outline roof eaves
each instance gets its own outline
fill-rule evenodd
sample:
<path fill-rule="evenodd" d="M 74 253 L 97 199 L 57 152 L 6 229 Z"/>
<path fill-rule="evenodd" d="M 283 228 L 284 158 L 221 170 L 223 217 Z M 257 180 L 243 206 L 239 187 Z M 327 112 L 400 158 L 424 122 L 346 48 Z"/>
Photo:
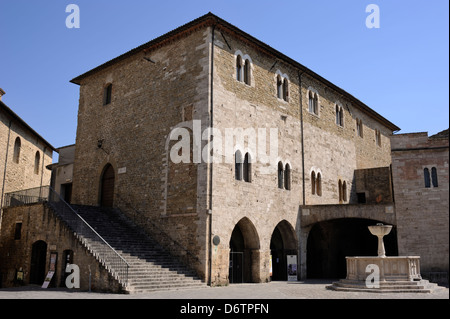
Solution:
<path fill-rule="evenodd" d="M 18 115 L 2 101 L 0 101 L 0 105 L 10 117 L 17 121 L 34 135 L 40 139 L 43 142 L 52 149 L 52 151 L 58 152 L 56 148 L 54 147 L 39 134 L 32 128 Z"/>
<path fill-rule="evenodd" d="M 195 26 L 209 21 L 225 28 L 241 36 L 254 43 L 258 46 L 262 48 L 267 52 L 299 69 L 301 71 L 315 78 L 331 88 L 355 102 L 361 110 L 382 123 L 394 132 L 400 131 L 400 128 L 385 118 L 365 104 L 347 92 L 308 68 L 284 54 L 233 25 L 210 12 L 205 15 L 200 17 L 161 36 L 123 54 L 97 67 L 71 80 L 70 82 L 80 85 L 82 79 L 137 53 L 143 51 L 148 50 L 152 47 L 181 33 Z"/>

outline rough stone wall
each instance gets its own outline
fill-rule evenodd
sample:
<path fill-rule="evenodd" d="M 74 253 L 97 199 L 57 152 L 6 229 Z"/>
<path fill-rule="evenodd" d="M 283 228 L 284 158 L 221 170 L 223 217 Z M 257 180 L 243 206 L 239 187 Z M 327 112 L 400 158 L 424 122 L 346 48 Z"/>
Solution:
<path fill-rule="evenodd" d="M 111 276 L 79 242 L 68 228 L 54 214 L 52 210 L 45 204 L 34 204 L 5 209 L 2 222 L 2 231 L 0 237 L 0 272 L 2 276 L 2 288 L 15 286 L 14 279 L 19 268 L 24 271 L 24 277 L 23 284 L 30 284 L 30 275 L 33 243 L 40 240 L 47 244 L 45 268 L 45 275 L 49 271 L 50 259 L 50 253 L 58 254 L 55 274 L 50 285 L 57 287 L 66 287 L 63 279 L 65 274 L 64 263 L 64 250 L 73 250 L 73 263 L 80 267 L 80 290 L 89 291 L 89 272 L 91 272 L 91 291 L 99 291 L 117 292 L 121 291 L 119 284 Z M 22 224 L 20 239 L 15 239 L 16 222 Z"/>
<path fill-rule="evenodd" d="M 266 155 L 270 155 L 270 128 L 278 129 L 278 154 L 274 167 L 269 168 L 267 164 L 262 163 L 255 150 L 249 152 L 255 161 L 251 167 L 251 182 L 235 180 L 234 151 L 239 149 L 244 157 L 249 145 L 249 139 L 238 142 L 231 155 L 231 164 L 223 155 L 213 169 L 213 186 L 212 235 L 219 235 L 221 243 L 213 249 L 213 282 L 217 284 L 227 284 L 229 269 L 230 238 L 235 227 L 244 217 L 248 226 L 240 228 L 246 241 L 258 242 L 249 246 L 252 250 L 252 257 L 244 255 L 244 260 L 252 258 L 252 282 L 264 282 L 269 280 L 269 262 L 271 237 L 277 225 L 283 220 L 288 222 L 294 231 L 296 224 L 297 213 L 301 191 L 301 166 L 300 129 L 298 101 L 298 92 L 295 71 L 280 61 L 273 70 L 269 71 L 276 60 L 225 33 L 227 45 L 221 33 L 215 32 L 214 70 L 214 128 L 220 130 L 225 140 L 226 129 L 254 129 L 257 134 L 257 139 L 261 138 L 258 129 L 265 129 L 266 145 Z M 244 56 L 249 56 L 252 60 L 250 85 L 236 80 L 236 52 L 240 52 Z M 278 161 L 291 166 L 291 190 L 278 189 L 277 166 Z M 292 79 L 289 83 L 289 102 L 277 98 L 276 77 L 276 70 Z"/>
<path fill-rule="evenodd" d="M 226 163 L 222 156 L 220 165 L 215 163 L 213 173 L 213 235 L 221 236 L 221 244 L 213 249 L 213 276 L 218 283 L 226 281 L 228 272 L 229 243 L 233 229 L 243 217 L 248 218 L 253 225 L 259 245 L 259 259 L 258 281 L 266 281 L 269 277 L 269 262 L 271 237 L 278 223 L 286 220 L 299 235 L 298 210 L 303 201 L 302 172 L 302 148 L 299 74 L 297 70 L 290 65 L 225 32 L 215 32 L 214 73 L 214 127 L 220 130 L 223 136 L 226 128 L 241 128 L 245 129 L 278 128 L 278 161 L 291 166 L 291 190 L 278 189 L 277 178 L 277 167 L 273 167 L 269 174 L 261 174 L 260 169 L 265 166 L 257 161 L 252 166 L 252 183 L 236 181 L 234 163 Z M 305 178 L 305 204 L 338 204 L 338 180 L 347 181 L 348 202 L 356 203 L 356 193 L 354 187 L 354 171 L 359 168 L 390 166 L 390 139 L 391 131 L 352 105 L 348 100 L 307 75 L 303 75 L 301 81 L 303 122 L 304 126 Z M 237 80 L 236 59 L 238 54 L 251 61 L 250 84 Z M 276 79 L 278 74 L 289 79 L 289 92 L 287 102 L 277 97 Z M 322 196 L 311 195 L 311 170 L 322 173 Z M 308 113 L 308 93 L 311 87 L 319 94 L 319 115 Z M 335 124 L 335 103 L 343 104 L 344 111 L 344 124 L 342 128 Z M 364 136 L 360 137 L 356 135 L 356 116 L 364 122 Z M 375 146 L 375 129 L 381 130 L 381 146 Z M 245 149 L 248 145 L 247 141 L 238 147 L 245 155 Z M 269 134 L 267 130 L 267 150 L 269 145 Z"/>
<path fill-rule="evenodd" d="M 378 167 L 380 168 L 361 169 L 355 170 L 355 189 L 356 193 L 361 193 L 365 194 L 365 203 L 369 204 L 380 203 L 392 203 L 394 200 L 392 190 L 392 184 L 391 171 L 390 167 Z"/>
<path fill-rule="evenodd" d="M 187 163 L 174 164 L 169 154 L 178 141 L 170 141 L 170 132 L 177 126 L 192 126 L 192 119 L 201 120 L 203 125 L 208 125 L 209 59 L 209 29 L 203 28 L 147 52 L 140 52 L 81 81 L 73 185 L 73 204 L 99 205 L 102 170 L 108 162 L 114 167 L 115 176 L 114 206 L 121 209 L 158 239 L 159 228 L 184 247 L 201 257 L 201 265 L 196 268 L 200 274 L 204 274 L 206 265 L 205 221 L 206 217 L 206 165 Z M 108 83 L 112 83 L 112 102 L 103 106 L 103 90 Z M 98 148 L 98 140 L 102 140 L 102 149 Z M 155 62 L 147 61 L 145 57 Z"/>
<path fill-rule="evenodd" d="M 302 99 L 304 130 L 304 137 L 306 196 L 306 205 L 329 204 L 339 204 L 338 180 L 347 183 L 347 203 L 356 203 L 356 195 L 354 181 L 354 169 L 361 169 L 388 166 L 391 164 L 390 155 L 390 138 L 392 131 L 364 113 L 349 100 L 308 75 L 303 75 L 302 80 Z M 322 184 L 322 197 L 312 193 L 311 171 L 321 172 Z M 319 107 L 318 115 L 309 112 L 308 105 L 308 99 L 309 90 L 318 93 Z M 336 104 L 342 107 L 344 113 L 342 126 L 336 124 Z M 356 119 L 362 120 L 363 132 L 362 137 L 357 135 L 356 126 Z M 381 138 L 380 147 L 375 142 L 375 130 L 379 130 Z"/>
<path fill-rule="evenodd" d="M 348 202 L 356 202 L 353 184 L 354 170 L 360 168 L 388 166 L 390 162 L 389 130 L 355 107 L 345 98 L 306 75 L 302 76 L 300 87 L 298 69 L 226 31 L 217 29 L 214 35 L 214 79 L 210 84 L 211 60 L 211 27 L 204 27 L 147 52 L 137 53 L 81 80 L 79 113 L 74 171 L 73 203 L 88 205 L 99 205 L 102 170 L 109 162 L 116 172 L 115 187 L 115 205 L 123 210 L 136 222 L 151 232 L 155 230 L 154 224 L 163 229 L 190 250 L 196 252 L 200 258 L 199 275 L 207 275 L 210 235 L 208 229 L 211 215 L 212 234 L 221 237 L 221 244 L 212 246 L 212 284 L 228 284 L 230 241 L 232 232 L 238 224 L 248 241 L 247 245 L 252 252 L 245 258 L 252 260 L 252 281 L 260 282 L 269 280 L 269 260 L 271 239 L 275 229 L 281 223 L 284 236 L 294 242 L 300 227 L 298 223 L 298 210 L 303 201 L 307 204 L 337 204 L 339 200 L 337 187 L 339 178 L 347 182 Z M 196 132 L 191 119 L 201 121 L 200 134 L 210 125 L 210 101 L 213 100 L 214 154 L 218 154 L 217 149 L 226 150 L 224 145 L 218 145 L 217 132 L 225 139 L 226 129 L 253 129 L 261 137 L 258 129 L 266 129 L 266 155 L 270 155 L 270 128 L 277 128 L 278 153 L 273 167 L 260 163 L 257 150 L 251 150 L 252 166 L 250 183 L 235 180 L 234 152 L 237 148 L 245 155 L 250 141 L 242 140 L 233 150 L 230 162 L 226 154 L 222 154 L 212 166 L 203 161 L 198 164 L 174 164 L 169 154 L 178 144 L 178 140 L 168 141 L 171 130 L 176 127 L 186 126 L 192 128 L 189 132 L 191 142 Z M 236 79 L 236 58 L 238 54 L 251 61 L 249 85 Z M 279 189 L 276 163 L 291 166 L 290 190 Z M 308 93 L 310 86 L 319 93 L 319 115 L 308 114 Z M 310 177 L 313 168 L 322 174 L 322 196 L 312 195 Z M 277 75 L 288 80 L 288 95 L 286 99 L 277 98 Z M 335 103 L 342 106 L 344 114 L 344 126 L 339 128 L 335 122 Z M 302 171 L 301 114 L 303 112 L 304 132 L 305 172 Z M 104 88 L 112 83 L 112 102 L 103 106 Z M 356 137 L 356 116 L 364 122 L 364 137 Z M 375 129 L 381 131 L 381 146 L 375 146 Z M 204 149 L 207 138 L 199 144 Z M 301 184 L 304 176 L 306 188 Z M 147 61 L 144 57 L 150 58 L 154 63 Z M 213 193 L 209 196 L 210 184 Z M 100 139 L 102 147 L 97 146 Z"/>
<path fill-rule="evenodd" d="M 396 134 L 392 138 L 392 165 L 395 203 L 398 229 L 398 245 L 400 255 L 417 255 L 421 257 L 421 272 L 448 272 L 449 266 L 449 147 L 449 138 L 429 138 L 427 133 Z M 425 188 L 424 168 L 429 168 L 431 173 L 432 166 L 437 169 L 438 187 Z"/>
<path fill-rule="evenodd" d="M 0 150 L 0 189 L 2 186 L 6 159 L 6 175 L 4 193 L 37 187 L 42 186 L 50 185 L 51 172 L 44 167 L 52 163 L 52 150 L 44 144 L 41 140 L 31 133 L 20 124 L 13 120 L 11 127 L 10 137 L 8 146 L 8 135 L 10 118 L 4 113 L 0 111 L 0 141 L 1 145 Z M 13 162 L 15 139 L 20 138 L 21 145 L 20 152 L 19 163 Z M 40 157 L 38 174 L 35 174 L 35 162 L 36 152 L 39 152 Z M 6 152 L 8 148 L 8 158 L 6 158 Z"/>

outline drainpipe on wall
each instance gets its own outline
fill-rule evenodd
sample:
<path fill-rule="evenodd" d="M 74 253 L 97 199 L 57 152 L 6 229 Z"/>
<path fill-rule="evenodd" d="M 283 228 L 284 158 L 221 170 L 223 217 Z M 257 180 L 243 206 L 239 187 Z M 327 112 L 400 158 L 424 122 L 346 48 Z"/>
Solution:
<path fill-rule="evenodd" d="M 41 173 L 40 190 L 40 195 L 39 197 L 43 196 L 42 195 L 41 192 L 42 194 L 42 184 L 43 182 L 44 168 L 45 154 L 47 147 L 44 147 L 43 152 L 42 165 L 41 169 Z"/>
<path fill-rule="evenodd" d="M 2 219 L 3 211 L 3 201 L 4 193 L 6 178 L 7 164 L 9 148 L 10 139 L 10 135 L 12 123 L 12 120 L 9 121 L 8 134 L 6 149 L 6 152 L 4 166 L 4 172 L 3 176 L 2 189 L 0 201 L 0 234 L 1 232 Z"/>
<path fill-rule="evenodd" d="M 209 164 L 210 171 L 209 190 L 209 207 L 208 211 L 209 217 L 209 246 L 208 244 L 209 250 L 209 286 L 213 285 L 212 284 L 212 216 L 213 218 L 212 211 L 212 188 L 213 166 L 213 160 Z M 215 30 L 215 23 L 212 26 L 211 51 L 211 59 L 210 82 L 210 128 L 213 129 L 213 100 L 214 102 L 213 95 L 213 88 L 214 66 L 214 52 Z"/>
<path fill-rule="evenodd" d="M 302 81 L 301 81 L 304 71 L 300 73 L 298 73 L 299 81 L 299 86 L 300 106 L 300 116 L 301 136 L 301 146 L 302 166 L 302 196 L 303 206 L 304 206 L 306 202 L 305 197 L 305 169 L 304 148 L 304 136 L 303 121 L 303 117 L 302 96 Z"/>

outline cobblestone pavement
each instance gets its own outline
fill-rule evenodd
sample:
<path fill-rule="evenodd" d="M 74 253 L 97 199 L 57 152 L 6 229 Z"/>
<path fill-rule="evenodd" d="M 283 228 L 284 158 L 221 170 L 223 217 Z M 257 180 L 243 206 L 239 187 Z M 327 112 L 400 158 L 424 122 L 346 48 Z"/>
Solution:
<path fill-rule="evenodd" d="M 151 292 L 147 293 L 126 295 L 127 294 L 113 294 L 81 292 L 67 289 L 43 289 L 37 286 L 30 286 L 7 289 L 0 289 L 0 299 L 167 299 L 185 299 L 189 300 L 198 299 L 296 299 L 449 299 L 449 289 L 444 287 L 440 287 L 431 293 L 378 293 L 356 292 L 342 292 L 327 290 L 326 286 L 330 285 L 331 281 L 317 281 L 309 280 L 302 282 L 274 282 L 263 284 L 237 284 L 224 287 L 213 287 Z"/>

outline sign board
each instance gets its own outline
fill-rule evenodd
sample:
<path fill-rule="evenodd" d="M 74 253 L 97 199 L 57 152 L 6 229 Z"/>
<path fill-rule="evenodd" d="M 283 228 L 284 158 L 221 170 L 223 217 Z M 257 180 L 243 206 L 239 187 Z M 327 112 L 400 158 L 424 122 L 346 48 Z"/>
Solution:
<path fill-rule="evenodd" d="M 49 271 L 46 277 L 42 286 L 42 288 L 47 289 L 49 285 L 54 274 L 54 271 Z"/>
<path fill-rule="evenodd" d="M 295 255 L 287 255 L 287 267 L 288 281 L 297 281 L 297 256 Z"/>
<path fill-rule="evenodd" d="M 46 277 L 42 286 L 42 288 L 46 289 L 49 285 L 56 270 L 57 257 L 57 253 L 56 252 L 52 252 L 50 255 L 50 260 L 49 271 Z"/>

